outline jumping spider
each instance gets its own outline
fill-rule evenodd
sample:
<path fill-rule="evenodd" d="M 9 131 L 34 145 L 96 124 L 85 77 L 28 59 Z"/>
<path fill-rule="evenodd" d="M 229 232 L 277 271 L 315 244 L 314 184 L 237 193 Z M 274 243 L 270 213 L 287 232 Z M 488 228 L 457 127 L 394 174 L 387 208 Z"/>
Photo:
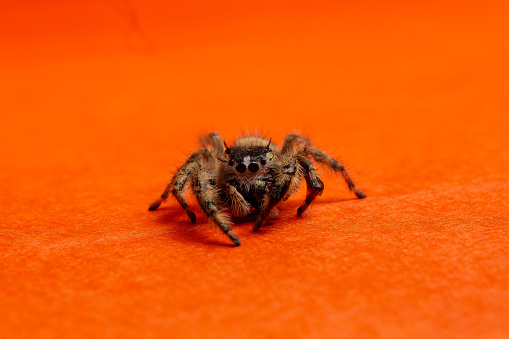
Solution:
<path fill-rule="evenodd" d="M 218 133 L 212 133 L 200 138 L 201 148 L 194 152 L 178 170 L 167 186 L 160 198 L 152 203 L 149 208 L 150 211 L 156 210 L 171 192 L 186 212 L 192 223 L 196 222 L 196 216 L 190 209 L 183 195 L 187 183 L 191 181 L 191 187 L 203 212 L 220 227 L 236 246 L 240 246 L 240 241 L 230 229 L 231 221 L 230 215 L 224 211 L 224 207 L 228 207 L 234 217 L 255 216 L 254 232 L 268 220 L 276 219 L 279 213 L 276 206 L 280 201 L 287 200 L 297 189 L 303 176 L 307 185 L 307 193 L 305 201 L 297 210 L 297 215 L 301 216 L 317 195 L 321 195 L 324 187 L 313 166 L 311 159 L 341 174 L 349 187 L 359 199 L 366 198 L 365 194 L 355 186 L 343 165 L 318 149 L 312 148 L 309 140 L 298 135 L 286 135 L 281 150 L 269 140 L 258 136 L 247 136 L 239 138 L 229 148 Z"/>

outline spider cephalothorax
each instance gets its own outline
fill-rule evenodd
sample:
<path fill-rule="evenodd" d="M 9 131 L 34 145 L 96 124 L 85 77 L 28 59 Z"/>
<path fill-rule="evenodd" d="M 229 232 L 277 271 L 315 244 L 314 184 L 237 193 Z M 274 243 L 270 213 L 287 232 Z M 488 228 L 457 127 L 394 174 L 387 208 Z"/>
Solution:
<path fill-rule="evenodd" d="M 279 213 L 276 206 L 279 202 L 287 199 L 297 189 L 302 178 L 307 182 L 307 193 L 305 201 L 297 210 L 297 215 L 301 216 L 317 195 L 321 195 L 324 185 L 318 176 L 311 159 L 337 172 L 341 173 L 350 189 L 360 198 L 366 197 L 353 183 L 343 165 L 318 149 L 312 148 L 309 139 L 296 135 L 287 135 L 281 150 L 269 140 L 258 136 L 248 136 L 240 138 L 229 147 L 216 132 L 200 138 L 200 142 L 202 147 L 192 154 L 180 168 L 167 186 L 161 197 L 150 205 L 149 210 L 156 210 L 171 192 L 186 212 L 192 222 L 196 222 L 196 216 L 190 209 L 183 195 L 185 189 L 189 182 L 200 206 L 206 215 L 220 227 L 223 232 L 227 234 L 235 246 L 240 246 L 240 240 L 230 231 L 231 220 L 230 215 L 237 217 L 255 216 L 256 220 L 253 230 L 257 230 L 269 219 L 276 219 Z M 224 208 L 229 208 L 230 213 Z"/>

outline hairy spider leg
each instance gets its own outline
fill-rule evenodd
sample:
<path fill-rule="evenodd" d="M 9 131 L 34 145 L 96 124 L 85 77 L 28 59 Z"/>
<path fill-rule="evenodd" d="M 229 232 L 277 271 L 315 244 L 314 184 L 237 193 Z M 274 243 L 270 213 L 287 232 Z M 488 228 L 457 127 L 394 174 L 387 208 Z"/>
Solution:
<path fill-rule="evenodd" d="M 219 207 L 220 201 L 217 187 L 211 183 L 210 174 L 202 169 L 198 169 L 192 176 L 192 189 L 197 199 L 200 206 L 209 219 L 214 221 L 224 233 L 228 236 L 235 246 L 240 246 L 241 242 L 230 229 L 229 226 L 231 222 L 227 214 L 221 212 Z"/>
<path fill-rule="evenodd" d="M 304 204 L 299 207 L 296 214 L 300 217 L 303 213 L 316 197 L 316 196 L 321 195 L 324 189 L 324 185 L 317 173 L 313 165 L 309 159 L 302 155 L 297 155 L 296 157 L 304 172 L 304 177 L 306 181 L 307 187 L 306 198 Z"/>
<path fill-rule="evenodd" d="M 271 188 L 266 195 L 258 217 L 255 223 L 253 230 L 256 231 L 263 225 L 266 219 L 270 216 L 271 212 L 278 202 L 280 202 L 286 195 L 295 177 L 300 174 L 299 164 L 295 157 L 290 157 L 282 168 L 280 173 L 276 177 L 274 182 Z"/>
<path fill-rule="evenodd" d="M 305 148 L 310 147 L 311 143 L 310 140 L 299 135 L 291 134 L 290 134 L 285 137 L 281 151 L 282 154 L 293 153 L 291 152 L 295 149 L 301 149 Z"/>
<path fill-rule="evenodd" d="M 302 151 L 306 156 L 310 156 L 316 161 L 322 164 L 336 172 L 340 172 L 343 177 L 350 190 L 352 190 L 359 199 L 365 198 L 366 196 L 360 189 L 355 186 L 346 169 L 343 165 L 334 159 L 323 152 L 317 149 L 311 148 L 306 148 Z"/>
<path fill-rule="evenodd" d="M 185 210 L 192 223 L 196 222 L 196 216 L 190 209 L 183 195 L 183 192 L 188 181 L 192 174 L 198 170 L 200 166 L 200 161 L 202 157 L 209 161 L 213 159 L 212 151 L 207 148 L 201 148 L 191 155 L 181 167 L 170 181 L 160 198 L 152 203 L 149 208 L 150 211 L 156 210 L 160 206 L 162 202 L 166 200 L 170 192 L 171 192 L 184 210 Z"/>
<path fill-rule="evenodd" d="M 217 133 L 216 132 L 212 132 L 211 134 L 205 135 L 200 138 L 200 143 L 202 147 L 208 147 L 212 148 L 215 152 L 221 155 L 224 154 L 223 144 L 223 140 L 221 136 Z"/>
<path fill-rule="evenodd" d="M 245 217 L 250 213 L 251 209 L 250 205 L 238 191 L 235 187 L 225 182 L 224 186 L 224 190 L 227 194 L 229 199 L 229 204 L 231 208 L 233 216 L 240 217 Z"/>

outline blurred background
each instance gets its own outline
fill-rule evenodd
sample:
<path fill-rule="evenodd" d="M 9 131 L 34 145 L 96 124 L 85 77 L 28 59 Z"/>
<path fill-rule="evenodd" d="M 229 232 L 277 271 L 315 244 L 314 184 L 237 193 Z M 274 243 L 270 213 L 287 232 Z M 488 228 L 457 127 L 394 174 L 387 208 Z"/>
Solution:
<path fill-rule="evenodd" d="M 161 170 L 171 158 L 178 162 L 196 146 L 200 135 L 216 129 L 230 142 L 242 132 L 258 131 L 280 143 L 287 132 L 300 131 L 330 151 L 351 161 L 363 175 L 386 172 L 375 181 L 393 180 L 392 185 L 397 185 L 398 165 L 405 174 L 412 167 L 417 180 L 431 171 L 440 171 L 445 183 L 462 179 L 465 166 L 471 169 L 467 182 L 477 175 L 497 175 L 490 169 L 501 155 L 495 145 L 505 136 L 505 125 L 497 122 L 507 111 L 508 46 L 505 42 L 509 5 L 504 2 L 429 2 L 425 4 L 410 4 L 397 2 L 307 1 L 252 2 L 222 1 L 148 2 L 103 0 L 77 4 L 67 2 L 7 1 L 2 4 L 1 16 L 2 62 L 1 102 L 3 113 L 1 140 L 1 155 L 5 167 L 16 171 L 32 166 L 99 166 L 103 169 L 119 166 L 156 166 Z M 474 164 L 471 155 L 480 148 L 482 152 Z"/>

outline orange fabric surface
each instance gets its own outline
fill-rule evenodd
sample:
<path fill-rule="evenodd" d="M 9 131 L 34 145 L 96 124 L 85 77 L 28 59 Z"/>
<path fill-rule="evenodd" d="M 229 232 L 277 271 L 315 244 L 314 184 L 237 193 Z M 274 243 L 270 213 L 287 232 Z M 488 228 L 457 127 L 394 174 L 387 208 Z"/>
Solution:
<path fill-rule="evenodd" d="M 411 5 L 394 2 L 229 1 L 133 2 L 107 0 L 80 3 L 21 1 L 2 3 L 0 14 L 2 53 L 0 92 L 2 119 L 0 138 L 2 220 L 0 227 L 0 338 L 213 338 L 217 337 L 396 338 L 509 338 L 509 136 L 509 43 L 509 2 L 429 2 Z M 256 130 L 280 145 L 286 133 L 299 131 L 343 162 L 368 199 L 356 200 L 339 178 L 322 169 L 325 191 L 300 219 L 295 214 L 305 192 L 304 188 L 283 205 L 279 220 L 255 233 L 250 222 L 232 227 L 243 243 L 237 248 L 197 210 L 198 222 L 192 225 L 174 200 L 149 213 L 147 205 L 158 197 L 175 169 L 198 145 L 198 136 L 216 130 L 230 143 L 243 132 Z"/>

